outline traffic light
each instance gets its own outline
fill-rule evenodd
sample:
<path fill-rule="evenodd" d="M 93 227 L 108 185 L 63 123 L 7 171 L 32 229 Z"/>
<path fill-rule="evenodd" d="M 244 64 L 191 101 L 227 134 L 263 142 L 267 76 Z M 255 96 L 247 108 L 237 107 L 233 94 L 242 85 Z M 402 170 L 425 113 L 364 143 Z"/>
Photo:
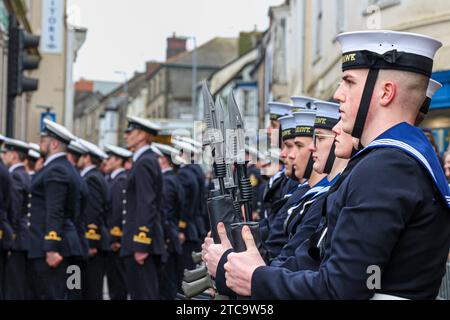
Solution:
<path fill-rule="evenodd" d="M 25 92 L 36 91 L 38 88 L 38 79 L 30 78 L 25 76 L 24 72 L 28 70 L 34 70 L 38 68 L 40 60 L 38 56 L 29 54 L 28 50 L 39 47 L 40 37 L 35 35 L 30 34 L 19 27 L 15 23 L 11 23 L 9 31 L 9 42 L 8 65 L 8 93 L 9 97 L 15 97 L 20 95 Z"/>

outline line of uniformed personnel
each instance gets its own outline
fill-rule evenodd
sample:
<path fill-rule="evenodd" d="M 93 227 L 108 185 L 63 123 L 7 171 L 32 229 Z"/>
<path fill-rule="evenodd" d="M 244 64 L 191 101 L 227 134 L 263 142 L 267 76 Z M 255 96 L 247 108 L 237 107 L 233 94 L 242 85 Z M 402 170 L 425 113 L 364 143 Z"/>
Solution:
<path fill-rule="evenodd" d="M 153 142 L 161 128 L 156 124 L 143 118 L 129 117 L 125 136 L 128 149 L 107 145 L 104 151 L 94 144 L 76 137 L 64 127 L 46 119 L 39 145 L 0 136 L 2 151 L 0 168 L 0 299 L 16 300 L 39 299 L 101 300 L 104 296 L 104 280 L 106 275 L 109 298 L 115 300 L 174 299 L 180 289 L 184 269 L 193 267 L 191 252 L 200 250 L 201 241 L 206 235 L 209 224 L 204 206 L 206 181 L 201 167 L 189 161 L 191 155 L 200 152 L 194 141 L 183 137 L 173 141 L 175 147 Z"/>
<path fill-rule="evenodd" d="M 247 250 L 239 253 L 234 251 L 224 225 L 219 223 L 217 228 L 221 243 L 215 243 L 211 237 L 206 237 L 202 247 L 202 257 L 210 274 L 215 280 L 217 293 L 236 298 L 329 300 L 354 299 L 363 300 L 436 299 L 444 273 L 450 247 L 450 189 L 435 151 L 422 131 L 418 126 L 427 114 L 433 94 L 442 86 L 431 79 L 434 56 L 442 44 L 437 40 L 417 34 L 388 31 L 364 31 L 340 34 L 336 40 L 342 47 L 342 80 L 333 97 L 337 104 L 306 97 L 293 97 L 293 104 L 271 103 L 271 124 L 268 128 L 274 142 L 274 130 L 280 130 L 282 169 L 270 179 L 262 198 L 260 233 L 263 250 L 258 247 L 249 228 L 244 226 L 242 234 Z"/>

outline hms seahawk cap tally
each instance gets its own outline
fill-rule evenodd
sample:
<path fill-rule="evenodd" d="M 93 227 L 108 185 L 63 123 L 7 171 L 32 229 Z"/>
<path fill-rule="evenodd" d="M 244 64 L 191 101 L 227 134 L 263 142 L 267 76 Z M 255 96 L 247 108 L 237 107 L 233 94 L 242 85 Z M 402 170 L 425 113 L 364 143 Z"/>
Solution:
<path fill-rule="evenodd" d="M 295 134 L 296 128 L 296 124 L 295 117 L 291 115 L 287 116 L 286 116 L 279 118 L 281 129 L 281 136 L 283 141 L 290 140 L 288 139 L 293 139 L 297 136 Z"/>
<path fill-rule="evenodd" d="M 321 129 L 332 130 L 334 126 L 338 123 L 340 119 L 339 104 L 328 102 L 320 101 L 316 101 L 314 104 L 316 108 L 316 113 L 317 111 L 315 122 L 315 129 Z"/>
<path fill-rule="evenodd" d="M 143 118 L 132 116 L 127 116 L 128 123 L 128 127 L 124 132 L 129 133 L 135 129 L 139 129 L 154 135 L 156 136 L 162 129 L 160 125 L 149 120 Z"/>
<path fill-rule="evenodd" d="M 316 111 L 314 110 L 305 110 L 307 109 L 299 111 L 293 114 L 295 121 L 295 136 L 298 137 L 313 137 L 314 132 L 316 115 Z"/>
<path fill-rule="evenodd" d="M 48 119 L 44 119 L 44 130 L 41 134 L 41 136 L 49 136 L 59 140 L 60 141 L 68 145 L 69 145 L 72 140 L 76 140 L 76 138 L 68 129 L 61 125 Z"/>
<path fill-rule="evenodd" d="M 338 35 L 335 39 L 341 44 L 343 53 L 342 64 L 343 71 L 352 69 L 367 68 L 387 69 L 407 71 L 418 73 L 431 77 L 434 57 L 438 49 L 442 47 L 442 43 L 439 41 L 430 37 L 418 34 L 385 30 L 377 31 L 363 31 L 343 33 Z"/>
<path fill-rule="evenodd" d="M 292 105 L 290 104 L 278 102 L 269 102 L 268 104 L 270 111 L 270 120 L 278 121 L 280 118 L 291 114 L 292 112 Z"/>
<path fill-rule="evenodd" d="M 88 141 L 81 139 L 78 140 L 78 141 L 84 148 L 88 150 L 87 154 L 88 153 L 92 156 L 96 157 L 101 160 L 104 160 L 108 158 L 108 155 L 96 145 Z"/>
<path fill-rule="evenodd" d="M 431 103 L 431 101 L 436 92 L 442 88 L 442 84 L 432 79 L 431 78 L 427 89 L 426 98 L 420 110 L 420 112 L 424 114 L 424 115 L 428 114 Z"/>
<path fill-rule="evenodd" d="M 380 70 L 391 70 L 406 71 L 424 75 L 430 78 L 433 67 L 433 59 L 438 49 L 443 46 L 441 42 L 430 37 L 417 34 L 384 30 L 379 31 L 363 31 L 343 33 L 337 36 L 336 39 L 341 45 L 343 54 L 342 61 L 342 68 L 343 72 L 354 69 L 369 69 L 369 71 L 352 133 L 353 138 L 361 139 L 369 110 L 373 93 L 379 74 Z"/>
<path fill-rule="evenodd" d="M 105 150 L 107 155 L 110 156 L 114 155 L 115 156 L 125 159 L 131 158 L 133 154 L 132 152 L 126 149 L 117 146 L 109 145 L 109 144 L 105 146 Z"/>

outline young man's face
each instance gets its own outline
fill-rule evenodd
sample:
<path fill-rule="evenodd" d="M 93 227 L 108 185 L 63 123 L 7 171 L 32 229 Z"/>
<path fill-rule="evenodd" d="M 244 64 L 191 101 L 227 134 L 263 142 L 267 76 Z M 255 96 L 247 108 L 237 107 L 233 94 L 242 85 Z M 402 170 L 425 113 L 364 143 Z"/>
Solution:
<path fill-rule="evenodd" d="M 47 136 L 42 136 L 39 143 L 40 149 L 41 152 L 44 157 L 47 158 L 50 152 L 50 145 L 52 140 L 53 139 Z"/>
<path fill-rule="evenodd" d="M 12 166 L 15 158 L 15 152 L 11 151 L 7 151 L 4 153 L 3 160 L 4 162 L 7 167 L 8 167 Z"/>
<path fill-rule="evenodd" d="M 290 157 L 291 154 L 294 150 L 295 145 L 294 143 L 294 139 L 288 139 L 283 142 L 283 147 L 281 150 L 280 157 L 283 162 L 285 165 L 286 170 L 285 171 L 285 175 L 289 178 L 292 174 L 293 162 L 295 158 L 295 155 L 294 157 Z"/>
<path fill-rule="evenodd" d="M 349 70 L 344 72 L 341 83 L 340 84 L 334 95 L 334 99 L 340 103 L 340 111 L 342 122 L 342 128 L 344 132 L 351 134 L 353 130 L 356 117 L 359 107 L 363 91 L 365 86 L 368 73 L 368 69 L 359 69 L 355 70 Z"/>
<path fill-rule="evenodd" d="M 343 159 L 350 159 L 354 148 L 357 147 L 358 140 L 353 138 L 351 135 L 343 131 L 342 126 L 342 120 L 335 125 L 332 132 L 336 135 L 335 142 L 335 151 L 336 157 Z"/>
<path fill-rule="evenodd" d="M 320 174 L 324 173 L 325 169 L 330 153 L 332 147 L 334 142 L 334 134 L 331 130 L 321 129 L 315 129 L 315 138 L 310 145 L 308 149 L 312 152 L 313 161 L 314 161 L 313 169 Z"/>
<path fill-rule="evenodd" d="M 311 154 L 311 153 L 308 147 L 312 142 L 312 138 L 308 137 L 296 137 L 294 143 L 295 144 L 293 156 L 295 156 L 295 160 L 293 161 L 293 165 L 295 169 L 295 175 L 299 180 L 303 179 Z"/>

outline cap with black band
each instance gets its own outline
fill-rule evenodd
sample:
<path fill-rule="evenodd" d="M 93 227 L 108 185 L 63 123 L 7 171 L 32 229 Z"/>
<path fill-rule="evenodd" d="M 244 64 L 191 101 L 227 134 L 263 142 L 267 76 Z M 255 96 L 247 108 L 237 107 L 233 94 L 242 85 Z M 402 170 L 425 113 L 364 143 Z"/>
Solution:
<path fill-rule="evenodd" d="M 431 77 L 434 57 L 437 51 L 442 45 L 442 43 L 430 37 L 417 34 L 391 31 L 361 31 L 340 34 L 335 39 L 341 44 L 343 53 L 342 64 L 342 70 L 345 71 L 353 69 L 369 69 L 369 71 L 352 134 L 354 138 L 361 139 L 368 113 L 374 89 L 380 70 L 393 70 L 406 71 L 426 75 L 424 76 Z"/>
<path fill-rule="evenodd" d="M 302 110 L 293 114 L 296 124 L 296 128 L 295 137 L 313 137 L 316 114 L 316 111 L 312 110 Z M 311 152 L 303 177 L 305 179 L 310 179 L 312 172 L 314 163 Z"/>
<path fill-rule="evenodd" d="M 339 104 L 329 102 L 317 101 L 315 103 L 317 114 L 315 124 L 315 129 L 332 130 L 335 125 L 339 122 L 340 118 L 339 108 Z M 335 143 L 333 143 L 330 150 L 324 170 L 324 173 L 330 174 L 334 164 L 336 158 L 335 151 Z"/>

